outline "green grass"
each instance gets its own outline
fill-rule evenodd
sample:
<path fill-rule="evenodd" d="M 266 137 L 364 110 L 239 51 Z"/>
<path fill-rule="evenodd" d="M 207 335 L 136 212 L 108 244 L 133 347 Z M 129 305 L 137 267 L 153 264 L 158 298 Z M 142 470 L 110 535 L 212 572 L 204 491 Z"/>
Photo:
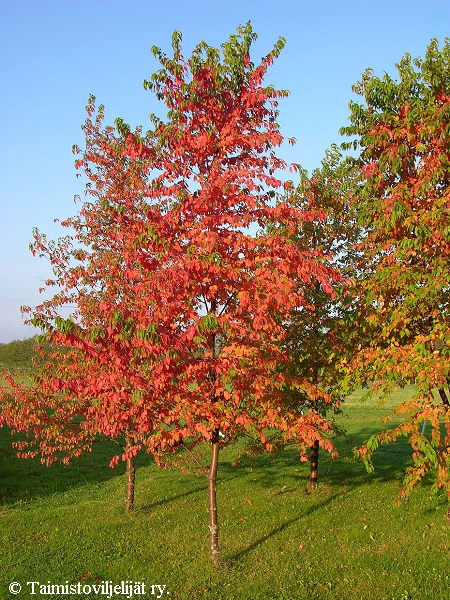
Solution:
<path fill-rule="evenodd" d="M 421 600 L 450 598 L 450 528 L 446 521 L 447 501 L 443 495 L 431 496 L 428 488 L 422 484 L 408 501 L 398 502 L 404 470 L 409 463 L 410 449 L 403 443 L 381 448 L 375 456 L 375 473 L 371 476 L 353 458 L 352 447 L 380 428 L 380 418 L 408 391 L 401 392 L 387 406 L 379 408 L 373 401 L 361 405 L 354 394 L 347 402 L 348 418 L 341 418 L 349 434 L 339 441 L 340 460 L 332 461 L 321 452 L 319 489 L 313 493 L 306 493 L 308 466 L 299 464 L 297 450 L 290 448 L 278 456 L 262 456 L 255 465 L 232 466 L 238 449 L 233 445 L 222 452 L 218 490 L 222 567 L 215 573 L 208 560 L 206 479 L 174 470 L 159 471 L 148 456 L 138 456 L 136 511 L 126 515 L 123 508 L 124 482 L 123 465 L 111 470 L 107 465 L 116 448 L 111 444 L 97 443 L 93 453 L 83 456 L 71 466 L 42 467 L 38 461 L 16 460 L 7 430 L 0 431 L 0 598 L 107 598 L 103 595 L 30 595 L 26 581 L 95 585 L 107 579 L 115 584 L 123 579 L 167 586 L 163 597 L 172 599 L 345 600 Z M 25 592 L 15 597 L 7 591 L 10 581 L 22 582 Z"/>

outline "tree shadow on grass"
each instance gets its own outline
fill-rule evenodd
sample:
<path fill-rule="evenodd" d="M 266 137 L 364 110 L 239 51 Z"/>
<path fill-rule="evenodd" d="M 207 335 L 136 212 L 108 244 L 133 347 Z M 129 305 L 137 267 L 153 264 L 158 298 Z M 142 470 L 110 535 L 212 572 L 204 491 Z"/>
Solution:
<path fill-rule="evenodd" d="M 333 501 L 337 496 L 342 497 L 342 492 L 336 492 L 322 501 L 310 506 L 299 515 L 286 521 L 277 527 L 274 528 L 246 547 L 232 554 L 225 562 L 228 566 L 232 566 L 243 557 L 247 555 L 271 538 L 275 536 L 294 524 L 324 507 Z"/>
<path fill-rule="evenodd" d="M 411 463 L 411 448 L 403 438 L 396 442 L 379 448 L 374 456 L 375 473 L 367 473 L 363 463 L 353 458 L 352 448 L 362 443 L 379 430 L 366 428 L 356 435 L 341 438 L 337 443 L 341 458 L 334 460 L 324 451 L 320 451 L 319 470 L 319 489 L 325 484 L 328 489 L 325 498 L 319 499 L 305 506 L 300 515 L 286 521 L 247 546 L 231 555 L 224 563 L 230 566 L 257 548 L 267 540 L 279 534 L 297 522 L 330 505 L 338 498 L 349 495 L 356 489 L 370 484 L 397 481 L 401 485 L 407 468 Z M 309 463 L 300 463 L 297 448 L 291 447 L 272 457 L 262 457 L 258 462 L 258 467 L 253 470 L 253 485 L 273 490 L 272 495 L 277 496 L 290 493 L 307 488 L 309 476 Z"/>
<path fill-rule="evenodd" d="M 340 456 L 334 460 L 327 452 L 320 450 L 319 457 L 319 485 L 325 483 L 330 486 L 340 488 L 345 485 L 349 489 L 354 489 L 370 482 L 403 481 L 406 469 L 411 463 L 411 448 L 405 439 L 401 438 L 396 442 L 378 448 L 374 453 L 373 460 L 375 473 L 368 473 L 363 462 L 354 458 L 353 448 L 362 444 L 373 434 L 379 432 L 380 428 L 363 428 L 356 434 L 344 436 L 335 442 Z M 283 492 L 279 491 L 274 493 L 287 493 L 292 491 L 291 487 L 307 486 L 309 477 L 309 462 L 300 462 L 298 450 L 295 446 L 290 446 L 276 454 L 270 455 L 264 454 L 257 457 L 251 470 L 254 476 L 254 485 L 269 489 L 279 486 L 287 489 Z M 250 460 L 242 459 L 242 465 L 250 464 Z"/>
<path fill-rule="evenodd" d="M 159 500 L 157 500 L 139 508 L 138 508 L 136 512 L 148 512 L 155 508 L 187 497 L 200 492 L 206 492 L 207 488 L 207 483 L 205 482 L 204 484 L 175 495 L 170 496 L 165 496 Z M 242 473 L 235 473 L 231 476 L 223 477 L 218 477 L 217 485 L 225 484 L 234 479 L 242 477 Z M 178 482 L 181 485 L 186 486 L 187 482 L 182 480 Z"/>
<path fill-rule="evenodd" d="M 125 464 L 121 463 L 113 469 L 109 466 L 110 459 L 117 453 L 117 445 L 111 442 L 103 441 L 93 444 L 92 452 L 86 452 L 67 466 L 57 462 L 48 467 L 42 464 L 39 458 L 19 459 L 15 450 L 11 445 L 12 439 L 7 428 L 3 426 L 0 430 L 0 506 L 26 502 L 40 498 L 52 496 L 88 485 L 97 485 L 118 477 L 123 477 L 125 470 Z M 150 456 L 141 453 L 136 458 L 136 467 L 152 464 L 152 460 Z"/>
<path fill-rule="evenodd" d="M 94 443 L 92 453 L 86 453 L 67 466 L 57 463 L 49 467 L 42 465 L 38 459 L 18 459 L 15 451 L 11 446 L 11 437 L 7 428 L 0 429 L 0 505 L 9 505 L 64 493 L 70 490 L 91 485 L 98 486 L 112 479 L 124 476 L 125 466 L 121 461 L 113 470 L 109 466 L 110 459 L 118 452 L 116 444 L 105 441 Z M 322 482 L 339 489 L 344 485 L 349 489 L 361 486 L 370 481 L 403 481 L 405 470 L 411 462 L 411 449 L 405 440 L 381 447 L 374 454 L 375 474 L 368 474 L 362 462 L 353 460 L 352 448 L 362 443 L 381 428 L 364 428 L 355 433 L 337 440 L 340 457 L 333 461 L 326 452 L 320 451 L 319 468 L 319 486 Z M 297 447 L 292 446 L 275 455 L 263 454 L 257 457 L 254 466 L 251 459 L 243 459 L 240 466 L 225 458 L 219 463 L 219 484 L 235 479 L 252 477 L 252 485 L 270 489 L 287 486 L 286 493 L 307 485 L 309 470 L 309 463 L 300 463 Z M 153 502 L 139 509 L 144 511 L 205 490 L 207 483 Z M 154 463 L 152 457 L 142 452 L 136 458 L 136 468 Z M 180 484 L 187 486 L 184 479 Z M 139 483 L 139 471 L 136 478 Z"/>
<path fill-rule="evenodd" d="M 203 485 L 189 490 L 183 493 L 182 493 L 168 497 L 165 497 L 161 499 L 141 507 L 136 510 L 137 513 L 144 512 L 149 512 L 153 509 L 159 506 L 165 505 L 171 502 L 174 502 L 200 492 L 203 492 L 207 490 L 207 485 Z"/>
<path fill-rule="evenodd" d="M 372 458 L 374 469 L 374 473 L 368 473 L 362 460 L 357 460 L 354 455 L 353 448 L 361 446 L 365 442 L 375 433 L 379 432 L 379 429 L 364 428 L 355 435 L 347 436 L 338 442 L 339 457 L 334 461 L 323 452 L 321 454 L 321 466 L 319 462 L 323 477 L 331 485 L 340 485 L 344 483 L 348 486 L 357 487 L 369 482 L 375 482 L 379 483 L 397 481 L 401 483 L 404 479 L 406 468 L 412 464 L 411 456 L 413 451 L 405 438 L 401 437 L 395 442 L 380 446 L 374 453 Z"/>
<path fill-rule="evenodd" d="M 87 486 L 100 486 L 111 479 L 122 478 L 125 487 L 125 464 L 121 460 L 114 469 L 109 466 L 112 457 L 120 451 L 115 443 L 103 440 L 93 443 L 92 452 L 86 452 L 67 466 L 57 462 L 48 467 L 42 464 L 39 458 L 19 459 L 15 450 L 11 444 L 13 440 L 7 428 L 0 429 L 0 506 L 7 506 L 65 493 L 71 490 Z M 175 486 L 167 471 L 158 470 L 155 465 L 155 473 L 164 478 L 164 491 L 157 491 L 161 498 L 136 510 L 146 512 L 158 506 L 166 504 L 207 489 L 207 482 L 201 485 L 184 477 L 178 482 L 185 487 L 182 492 L 173 494 Z M 219 466 L 218 485 L 243 475 L 227 462 Z M 154 465 L 153 457 L 142 451 L 135 457 L 136 482 L 139 487 L 139 468 Z"/>

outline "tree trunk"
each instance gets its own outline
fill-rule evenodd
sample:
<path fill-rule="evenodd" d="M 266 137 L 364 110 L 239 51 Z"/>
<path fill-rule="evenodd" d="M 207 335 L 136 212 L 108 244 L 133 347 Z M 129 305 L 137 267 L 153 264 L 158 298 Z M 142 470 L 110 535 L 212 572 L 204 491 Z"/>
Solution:
<path fill-rule="evenodd" d="M 216 490 L 217 475 L 218 469 L 219 447 L 219 430 L 216 429 L 211 440 L 211 458 L 210 467 L 208 475 L 208 500 L 210 544 L 210 556 L 212 563 L 217 567 L 219 563 L 219 548 L 218 525 L 217 511 Z"/>
<path fill-rule="evenodd" d="M 445 406 L 450 407 L 450 404 L 449 399 L 444 389 L 445 388 L 439 388 L 438 391 L 439 394 L 443 403 Z"/>
<path fill-rule="evenodd" d="M 130 455 L 131 456 L 127 456 L 126 463 L 126 485 L 125 506 L 127 511 L 131 511 L 133 507 L 134 503 L 135 481 L 135 468 L 134 457 Z M 126 453 L 130 450 L 132 446 L 132 442 L 129 436 L 126 436 Z"/>
<path fill-rule="evenodd" d="M 319 450 L 319 441 L 315 440 L 313 444 L 310 448 L 310 476 L 309 485 L 310 489 L 316 489 L 318 485 L 318 472 Z"/>

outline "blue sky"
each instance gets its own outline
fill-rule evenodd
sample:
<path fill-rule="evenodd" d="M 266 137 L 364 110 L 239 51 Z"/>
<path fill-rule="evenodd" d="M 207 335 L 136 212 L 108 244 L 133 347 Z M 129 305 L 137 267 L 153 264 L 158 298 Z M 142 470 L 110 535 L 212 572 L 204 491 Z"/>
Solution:
<path fill-rule="evenodd" d="M 384 71 L 395 77 L 395 64 L 407 51 L 413 56 L 423 56 L 431 38 L 436 37 L 441 45 L 450 32 L 450 1 L 441 0 L 271 0 L 0 0 L 0 69 L 1 75 L 0 112 L 2 139 L 0 150 L 0 205 L 1 211 L 0 260 L 0 342 L 22 339 L 35 332 L 22 324 L 20 305 L 36 305 L 43 301 L 37 290 L 51 274 L 50 266 L 42 259 L 32 257 L 28 249 L 33 227 L 37 227 L 52 240 L 68 232 L 52 222 L 75 214 L 80 209 L 73 201 L 74 194 L 83 194 L 82 184 L 76 179 L 71 148 L 74 143 L 84 145 L 80 127 L 85 118 L 84 108 L 90 93 L 106 106 L 106 121 L 110 123 L 119 115 L 132 125 L 147 126 L 149 113 L 165 114 L 151 94 L 143 90 L 142 81 L 159 68 L 149 49 L 154 44 L 169 53 L 172 30 L 182 30 L 185 57 L 202 39 L 217 47 L 242 24 L 250 20 L 259 36 L 252 54 L 254 62 L 269 51 L 280 35 L 286 38 L 287 46 L 268 74 L 267 82 L 291 91 L 290 97 L 280 102 L 280 125 L 284 136 L 297 138 L 297 145 L 281 150 L 281 156 L 310 170 L 319 165 L 325 150 L 334 142 L 340 143 L 338 128 L 346 124 L 352 84 L 368 66 L 381 76 Z"/>

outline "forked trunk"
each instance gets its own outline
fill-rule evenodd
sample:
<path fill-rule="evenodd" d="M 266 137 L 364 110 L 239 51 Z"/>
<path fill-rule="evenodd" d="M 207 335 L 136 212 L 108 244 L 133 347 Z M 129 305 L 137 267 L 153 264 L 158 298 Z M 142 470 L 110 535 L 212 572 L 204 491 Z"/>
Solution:
<path fill-rule="evenodd" d="M 316 489 L 318 485 L 318 472 L 319 450 L 319 441 L 315 440 L 313 444 L 310 448 L 310 476 L 309 485 L 310 489 Z"/>
<path fill-rule="evenodd" d="M 211 441 L 211 457 L 210 468 L 208 474 L 208 502 L 209 522 L 210 556 L 212 562 L 216 567 L 219 563 L 219 547 L 218 524 L 217 511 L 216 488 L 219 453 L 219 431 L 217 428 L 213 434 Z"/>
<path fill-rule="evenodd" d="M 134 456 L 128 454 L 126 461 L 126 485 L 125 506 L 127 511 L 131 511 L 133 507 L 134 503 L 135 481 L 135 467 Z M 126 452 L 129 452 L 133 444 L 131 438 L 128 436 L 126 436 Z"/>

